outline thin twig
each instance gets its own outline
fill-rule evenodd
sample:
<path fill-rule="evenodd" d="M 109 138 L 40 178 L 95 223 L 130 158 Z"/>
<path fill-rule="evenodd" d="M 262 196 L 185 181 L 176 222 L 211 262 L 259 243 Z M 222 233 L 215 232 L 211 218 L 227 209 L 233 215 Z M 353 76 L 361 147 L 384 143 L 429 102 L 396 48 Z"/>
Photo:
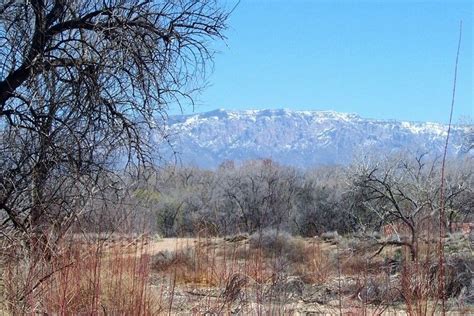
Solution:
<path fill-rule="evenodd" d="M 456 58 L 455 64 L 454 75 L 451 104 L 448 128 L 444 149 L 443 156 L 441 171 L 440 202 L 440 206 L 439 235 L 439 265 L 440 269 L 439 278 L 439 293 L 441 297 L 442 305 L 442 315 L 446 315 L 445 292 L 444 250 L 443 237 L 444 239 L 445 221 L 445 201 L 444 190 L 446 158 L 452 121 L 454 107 L 456 88 L 457 74 L 459 55 L 462 36 L 462 20 L 460 20 L 459 35 Z"/>
<path fill-rule="evenodd" d="M 19 299 L 20 302 L 24 300 L 30 294 L 36 290 L 40 285 L 51 277 L 56 273 L 67 268 L 71 266 L 76 262 L 74 261 L 73 261 L 57 269 L 56 269 L 44 276 L 40 279 L 37 282 L 32 288 L 24 293 Z"/>

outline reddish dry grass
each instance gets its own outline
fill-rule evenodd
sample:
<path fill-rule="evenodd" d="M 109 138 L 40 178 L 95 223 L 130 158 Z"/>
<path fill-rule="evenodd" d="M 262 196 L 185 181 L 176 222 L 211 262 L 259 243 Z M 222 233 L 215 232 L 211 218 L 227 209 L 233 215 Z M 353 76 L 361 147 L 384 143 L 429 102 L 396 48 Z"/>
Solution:
<path fill-rule="evenodd" d="M 123 254 L 123 248 L 118 246 L 105 251 L 101 242 L 80 244 L 72 243 L 59 246 L 53 258 L 47 259 L 39 257 L 32 259 L 25 255 L 21 257 L 19 252 L 4 264 L 4 296 L 7 303 L 7 310 L 14 315 L 36 313 L 69 315 L 74 314 L 85 314 L 89 315 L 104 314 L 152 315 L 158 312 L 161 304 L 156 299 L 156 295 L 149 286 L 150 272 L 149 256 L 144 253 L 144 243 L 135 244 L 134 255 Z"/>
<path fill-rule="evenodd" d="M 177 245 L 170 260 L 154 263 L 145 241 L 130 243 L 109 243 L 105 248 L 103 242 L 74 242 L 62 245 L 51 260 L 32 260 L 18 252 L 4 265 L 4 295 L 9 313 L 14 315 L 36 313 L 61 314 L 101 314 L 152 315 L 163 313 L 173 313 L 185 294 L 188 311 L 198 314 L 206 310 L 217 314 L 230 313 L 235 302 L 247 299 L 248 313 L 260 315 L 269 313 L 288 314 L 290 303 L 268 295 L 271 286 L 286 276 L 297 276 L 308 285 L 325 286 L 339 292 L 339 307 L 331 307 L 341 311 L 356 311 L 363 314 L 382 313 L 393 303 L 393 296 L 401 297 L 407 313 L 411 315 L 429 315 L 439 309 L 431 268 L 436 260 L 432 256 L 434 244 L 419 245 L 419 260 L 412 263 L 406 250 L 402 251 L 403 258 L 399 274 L 393 284 L 380 256 L 371 259 L 370 251 L 355 253 L 317 241 L 302 241 L 289 253 L 276 253 L 250 245 L 244 242 L 233 243 L 214 238 L 201 238 L 185 247 Z M 377 296 L 367 296 L 367 288 L 383 287 L 385 283 L 392 287 Z M 187 293 L 188 289 L 201 290 L 215 289 L 214 295 Z M 345 280 L 354 280 L 349 288 Z M 155 277 L 161 280 L 156 284 Z"/>
<path fill-rule="evenodd" d="M 316 284 L 322 284 L 328 281 L 330 277 L 335 275 L 336 271 L 334 264 L 331 260 L 330 254 L 328 250 L 323 250 L 320 243 L 312 243 L 305 246 L 302 255 L 303 260 L 295 266 L 294 270 L 296 275 L 300 276 L 305 283 Z"/>

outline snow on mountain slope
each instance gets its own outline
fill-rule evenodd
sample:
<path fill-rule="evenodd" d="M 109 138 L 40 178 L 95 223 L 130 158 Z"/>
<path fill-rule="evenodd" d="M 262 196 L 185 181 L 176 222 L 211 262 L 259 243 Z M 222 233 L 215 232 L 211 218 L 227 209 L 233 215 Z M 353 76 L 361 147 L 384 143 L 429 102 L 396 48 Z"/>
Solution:
<path fill-rule="evenodd" d="M 368 152 L 388 153 L 403 150 L 409 150 L 417 152 L 428 151 L 435 155 L 441 153 L 447 132 L 447 126 L 436 123 L 406 122 L 365 119 L 357 115 L 330 111 L 295 111 L 283 109 L 281 110 L 253 110 L 239 111 L 219 110 L 198 114 L 173 116 L 169 118 L 168 132 L 172 135 L 171 141 L 183 164 L 191 164 L 202 167 L 212 168 L 227 160 L 241 161 L 251 159 L 270 158 L 280 163 L 300 167 L 309 167 L 321 164 L 349 164 L 355 156 Z M 452 130 L 452 136 L 450 144 L 450 154 L 458 156 L 467 127 L 454 126 Z"/>

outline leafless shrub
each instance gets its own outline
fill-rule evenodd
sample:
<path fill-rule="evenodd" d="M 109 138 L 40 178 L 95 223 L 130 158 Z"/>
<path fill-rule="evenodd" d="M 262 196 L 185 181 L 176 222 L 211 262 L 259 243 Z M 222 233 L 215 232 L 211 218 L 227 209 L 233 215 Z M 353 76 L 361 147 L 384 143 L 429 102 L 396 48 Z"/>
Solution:
<path fill-rule="evenodd" d="M 466 303 L 470 303 L 474 302 L 474 286 L 473 282 L 474 276 L 474 259 L 471 255 L 464 256 L 454 255 L 447 258 L 445 262 L 445 286 L 446 296 L 449 298 L 456 298 L 463 294 Z M 431 267 L 431 272 L 433 275 L 432 283 L 437 279 L 433 278 L 439 273 L 439 267 L 437 263 Z"/>
<path fill-rule="evenodd" d="M 239 296 L 241 294 L 243 287 L 244 287 L 248 284 L 249 280 L 247 276 L 237 273 L 233 275 L 232 275 L 227 282 L 227 283 L 224 290 L 221 295 L 224 299 L 224 304 L 230 304 L 236 300 Z"/>
<path fill-rule="evenodd" d="M 152 268 L 156 271 L 167 271 L 176 267 L 183 266 L 193 268 L 195 264 L 195 253 L 193 249 L 189 247 L 175 251 L 161 251 L 154 255 L 151 260 L 151 264 Z"/>
<path fill-rule="evenodd" d="M 260 233 L 256 233 L 250 236 L 249 242 L 251 247 L 262 249 L 267 256 L 276 256 L 287 259 L 291 262 L 301 262 L 304 258 L 305 248 L 304 243 L 286 232 L 280 232 L 274 229 L 266 229 Z"/>
<path fill-rule="evenodd" d="M 323 240 L 336 242 L 341 238 L 337 231 L 332 231 L 330 232 L 326 232 L 320 235 Z"/>

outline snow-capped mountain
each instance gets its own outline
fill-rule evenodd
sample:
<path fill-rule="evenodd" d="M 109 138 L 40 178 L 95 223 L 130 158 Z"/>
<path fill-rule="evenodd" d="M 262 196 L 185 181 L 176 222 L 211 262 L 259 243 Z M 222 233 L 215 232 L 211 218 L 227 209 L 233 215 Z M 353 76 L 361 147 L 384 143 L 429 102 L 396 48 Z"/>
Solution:
<path fill-rule="evenodd" d="M 309 167 L 321 164 L 349 164 L 355 156 L 362 155 L 366 152 L 387 153 L 403 150 L 410 150 L 414 152 L 430 151 L 433 155 L 440 154 L 444 146 L 448 126 L 436 123 L 405 122 L 386 120 L 365 119 L 355 114 L 340 113 L 331 111 L 256 110 L 237 111 L 217 110 L 199 114 L 173 116 L 169 118 L 168 132 L 174 148 L 178 153 L 179 160 L 184 164 L 190 164 L 211 169 L 226 160 L 242 161 L 251 159 L 270 158 L 282 164 L 300 167 Z M 451 155 L 459 155 L 469 127 L 463 126 L 454 126 L 451 131 L 449 151 Z"/>

